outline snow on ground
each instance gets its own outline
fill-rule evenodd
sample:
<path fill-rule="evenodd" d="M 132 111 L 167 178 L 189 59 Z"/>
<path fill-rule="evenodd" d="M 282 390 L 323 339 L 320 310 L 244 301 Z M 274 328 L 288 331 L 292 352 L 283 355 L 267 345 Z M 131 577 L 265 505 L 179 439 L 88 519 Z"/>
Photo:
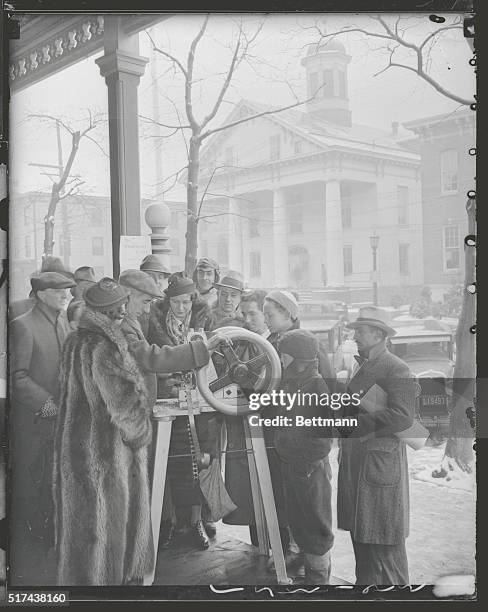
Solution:
<path fill-rule="evenodd" d="M 471 576 L 475 574 L 475 491 L 472 477 L 462 477 L 458 480 L 432 479 L 430 475 L 432 469 L 440 465 L 444 452 L 444 445 L 437 447 L 427 447 L 421 450 L 408 452 L 410 475 L 410 534 L 406 542 L 411 584 L 435 584 L 441 577 L 457 575 Z M 355 580 L 354 569 L 354 557 L 349 533 L 337 529 L 336 512 L 337 470 L 337 446 L 333 447 L 330 456 L 333 478 L 333 525 L 335 540 L 332 552 L 332 574 L 353 584 Z M 244 526 L 228 526 L 220 524 L 218 528 L 229 535 L 250 543 L 248 527 Z"/>
<path fill-rule="evenodd" d="M 476 484 L 475 473 L 469 474 L 459 469 L 452 471 L 444 478 L 436 478 L 432 476 L 432 471 L 439 468 L 444 455 L 445 443 L 437 447 L 425 447 L 421 450 L 415 451 L 409 448 L 407 450 L 408 454 L 409 468 L 411 478 L 432 484 L 437 486 L 466 491 L 474 492 Z"/>

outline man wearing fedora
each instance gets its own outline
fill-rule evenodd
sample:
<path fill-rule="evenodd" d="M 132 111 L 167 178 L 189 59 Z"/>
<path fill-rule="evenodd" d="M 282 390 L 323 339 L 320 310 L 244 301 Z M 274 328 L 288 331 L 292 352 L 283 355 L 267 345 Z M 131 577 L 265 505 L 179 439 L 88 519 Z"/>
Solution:
<path fill-rule="evenodd" d="M 210 330 L 227 325 L 240 326 L 244 326 L 244 320 L 240 311 L 239 307 L 244 288 L 244 282 L 242 274 L 233 270 L 229 270 L 227 274 L 215 285 L 217 289 L 217 302 L 211 310 L 211 321 Z"/>
<path fill-rule="evenodd" d="M 215 260 L 205 257 L 199 259 L 195 268 L 193 275 L 193 280 L 195 283 L 201 300 L 203 300 L 211 309 L 217 302 L 217 290 L 214 284 L 219 282 L 220 278 L 219 264 Z"/>
<path fill-rule="evenodd" d="M 168 285 L 168 280 L 171 275 L 171 270 L 166 266 L 163 263 L 157 255 L 151 254 L 145 256 L 140 265 L 140 270 L 151 276 L 158 286 L 160 291 L 164 291 Z"/>
<path fill-rule="evenodd" d="M 30 279 L 35 303 L 32 309 L 12 321 L 10 325 L 12 397 L 11 423 L 12 457 L 13 528 L 16 535 L 12 540 L 22 546 L 26 533 L 44 541 L 48 546 L 52 544 L 52 454 L 55 418 L 58 410 L 59 392 L 59 365 L 62 347 L 70 330 L 65 311 L 70 289 L 75 285 L 74 281 L 57 272 L 43 272 Z M 22 574 L 23 559 L 17 553 L 17 545 L 12 550 L 12 566 L 14 574 Z"/>
<path fill-rule="evenodd" d="M 404 585 L 409 583 L 408 563 L 404 542 L 409 532 L 409 496 L 408 467 L 405 443 L 394 434 L 408 429 L 413 423 L 416 393 L 416 384 L 407 365 L 386 348 L 387 338 L 397 333 L 389 324 L 388 312 L 378 307 L 365 307 L 360 309 L 358 319 L 348 326 L 353 329 L 358 351 L 357 366 L 346 389 L 351 393 L 359 393 L 361 397 L 374 391 L 372 402 L 365 399 L 359 407 L 343 408 L 347 416 L 357 416 L 358 427 L 341 432 L 337 499 L 338 528 L 350 531 L 355 555 L 357 584 Z"/>

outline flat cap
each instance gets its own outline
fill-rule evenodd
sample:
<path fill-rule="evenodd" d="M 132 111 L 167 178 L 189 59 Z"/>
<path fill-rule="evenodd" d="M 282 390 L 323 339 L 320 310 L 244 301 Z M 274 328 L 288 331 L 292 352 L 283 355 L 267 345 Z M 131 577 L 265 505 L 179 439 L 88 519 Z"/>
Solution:
<path fill-rule="evenodd" d="M 102 310 L 116 306 L 127 301 L 128 291 L 113 279 L 108 277 L 104 277 L 99 281 L 90 286 L 84 293 L 84 301 L 93 309 L 98 310 Z"/>
<path fill-rule="evenodd" d="M 164 297 L 154 280 L 145 272 L 140 270 L 130 269 L 122 272 L 119 277 L 119 283 L 125 287 L 136 290 L 140 292 L 148 295 L 154 298 L 162 298 Z"/>
<path fill-rule="evenodd" d="M 75 282 L 66 276 L 58 272 L 42 272 L 34 276 L 30 279 L 32 290 L 33 292 L 46 290 L 47 289 L 59 289 L 70 288 L 76 286 Z"/>
<path fill-rule="evenodd" d="M 155 272 L 162 273 L 170 275 L 171 271 L 168 267 L 164 265 L 160 258 L 156 255 L 150 254 L 145 256 L 140 265 L 140 270 L 146 272 Z"/>

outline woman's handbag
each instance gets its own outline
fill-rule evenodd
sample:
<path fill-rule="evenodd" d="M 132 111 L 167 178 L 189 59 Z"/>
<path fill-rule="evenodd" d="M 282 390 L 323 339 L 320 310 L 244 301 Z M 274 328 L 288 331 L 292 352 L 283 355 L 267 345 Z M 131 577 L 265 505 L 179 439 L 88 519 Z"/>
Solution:
<path fill-rule="evenodd" d="M 219 461 L 214 457 L 209 466 L 199 471 L 199 478 L 200 488 L 204 497 L 209 510 L 209 520 L 214 522 L 218 521 L 237 508 L 227 492 L 221 473 Z"/>

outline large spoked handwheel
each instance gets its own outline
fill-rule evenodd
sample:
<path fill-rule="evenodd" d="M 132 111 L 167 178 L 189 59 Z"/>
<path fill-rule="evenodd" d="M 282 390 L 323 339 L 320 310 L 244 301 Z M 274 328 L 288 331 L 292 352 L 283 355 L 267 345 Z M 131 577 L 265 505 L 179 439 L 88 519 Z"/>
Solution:
<path fill-rule="evenodd" d="M 196 373 L 197 386 L 201 394 L 208 404 L 218 411 L 231 416 L 238 416 L 252 412 L 246 395 L 250 392 L 270 392 L 281 379 L 281 364 L 277 353 L 273 346 L 261 336 L 248 330 L 238 327 L 229 326 L 218 329 L 218 333 L 232 341 L 233 346 L 222 344 L 218 348 L 221 364 L 218 369 L 217 379 L 208 381 L 209 365 L 200 368 Z M 243 396 L 235 398 L 230 402 L 215 396 L 215 392 L 232 385 L 236 385 L 243 391 Z"/>

